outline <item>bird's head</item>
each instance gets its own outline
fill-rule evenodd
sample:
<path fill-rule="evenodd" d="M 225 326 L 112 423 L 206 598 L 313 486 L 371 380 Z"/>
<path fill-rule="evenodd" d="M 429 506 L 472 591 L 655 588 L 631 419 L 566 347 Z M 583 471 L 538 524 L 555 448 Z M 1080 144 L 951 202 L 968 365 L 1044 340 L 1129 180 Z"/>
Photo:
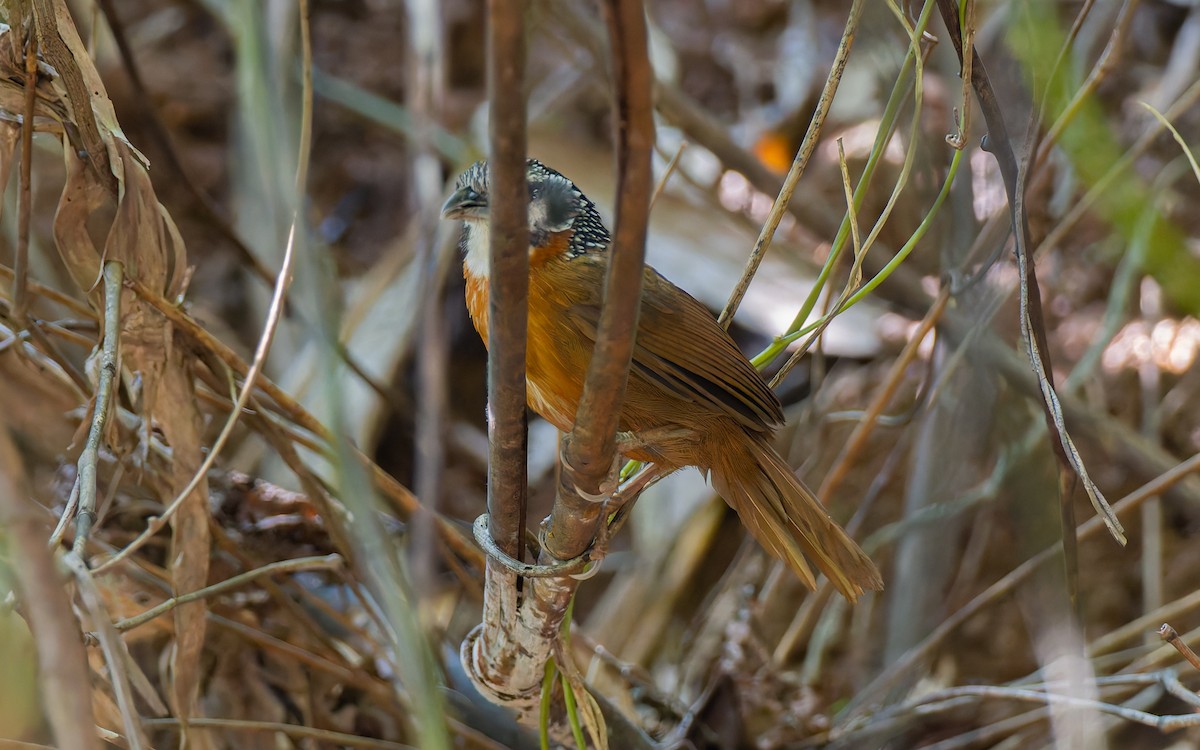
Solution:
<path fill-rule="evenodd" d="M 610 241 L 610 236 L 592 202 L 567 177 L 531 158 L 527 163 L 528 210 L 531 256 L 551 247 L 562 248 L 567 258 L 606 249 Z M 454 193 L 448 198 L 442 209 L 442 219 L 464 221 L 461 244 L 468 270 L 486 277 L 488 268 L 489 240 L 488 226 L 490 186 L 488 163 L 480 160 L 459 176 Z"/>

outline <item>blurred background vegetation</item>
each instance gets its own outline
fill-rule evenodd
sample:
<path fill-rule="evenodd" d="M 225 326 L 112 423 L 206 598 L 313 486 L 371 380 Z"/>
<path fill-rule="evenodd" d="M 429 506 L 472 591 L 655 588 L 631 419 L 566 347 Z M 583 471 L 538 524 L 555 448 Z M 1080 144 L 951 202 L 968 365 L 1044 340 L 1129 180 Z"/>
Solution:
<path fill-rule="evenodd" d="M 691 469 L 651 488 L 574 606 L 573 653 L 594 691 L 665 748 L 1200 747 L 1192 716 L 1200 674 L 1154 632 L 1167 621 L 1191 644 L 1200 638 L 1200 482 L 1194 475 L 1200 443 L 1200 171 L 1187 155 L 1200 144 L 1200 5 L 1182 0 L 1067 2 L 977 0 L 974 37 L 1020 149 L 1033 108 L 1045 106 L 1026 199 L 1050 350 L 1072 437 L 1130 535 L 1124 548 L 1102 531 L 1082 490 L 1067 487 L 1080 529 L 1077 567 L 1063 558 L 1058 474 L 1019 330 L 1009 208 L 976 106 L 949 196 L 905 262 L 863 301 L 836 318 L 778 389 L 789 418 L 779 443 L 803 477 L 880 565 L 887 588 L 857 605 L 809 592 L 748 540 L 736 518 Z M 536 737 L 480 701 L 463 678 L 456 647 L 479 618 L 482 570 L 466 539 L 486 499 L 485 352 L 466 315 L 454 227 L 436 222 L 445 188 L 487 145 L 483 0 L 313 0 L 311 148 L 303 149 L 303 48 L 296 0 L 79 0 L 69 5 L 127 139 L 145 155 L 153 188 L 188 249 L 182 311 L 243 362 L 252 362 L 298 206 L 297 276 L 263 373 L 296 403 L 259 393 L 208 474 L 208 584 L 283 561 L 338 553 L 353 564 L 266 576 L 204 597 L 193 671 L 192 743 L 215 748 L 429 746 L 421 724 L 446 723 L 452 747 L 537 747 Z M 819 0 L 647 0 L 658 114 L 657 173 L 680 156 L 652 213 L 648 262 L 713 310 L 723 307 L 808 126 L 842 34 L 849 4 Z M 899 190 L 862 267 L 868 279 L 914 237 L 947 179 L 962 89 L 956 56 L 935 10 L 916 99 L 902 13 L 913 24 L 922 4 L 869 2 L 817 150 L 733 327 L 744 352 L 753 356 L 789 328 L 827 259 L 846 210 L 839 143 L 855 189 L 874 149 L 876 169 L 856 213 L 864 237 Z M 0 465 L 46 538 L 69 502 L 92 413 L 100 287 L 81 288 L 55 246 L 54 216 L 65 182 L 61 134 L 33 137 L 28 278 L 60 294 L 36 291 L 31 323 L 16 314 L 14 276 L 21 199 L 15 167 L 5 193 L 0 257 L 0 417 L 18 457 Z M 604 25 L 592 3 L 535 0 L 528 5 L 529 154 L 570 176 L 611 221 L 614 175 Z M 134 539 L 180 490 L 155 456 L 164 439 L 128 372 L 99 462 L 98 516 L 84 558 L 95 568 Z M 180 620 L 165 615 L 126 633 L 123 667 L 90 644 L 87 694 L 106 743 L 130 748 L 129 709 L 113 696 L 123 672 L 137 687 L 135 720 L 155 748 L 179 743 L 179 711 L 171 698 Z M 0 748 L 54 744 L 37 680 L 26 604 L 14 593 L 0 607 Z M 69 585 L 84 632 L 139 613 L 171 597 L 171 531 L 163 530 L 123 562 L 95 576 L 104 610 Z M 196 379 L 194 409 L 208 447 L 226 423 L 237 378 L 192 334 L 174 339 Z M 530 422 L 531 519 L 541 519 L 553 498 L 557 432 L 536 418 Z M 18 589 L 17 524 L 0 527 L 0 593 Z M 848 256 L 835 264 L 822 300 L 835 300 L 851 272 Z M 21 119 L 20 78 L 0 104 L 8 121 Z M 403 488 L 449 520 L 437 535 Z M 353 444 L 404 487 L 389 484 L 352 456 Z M 293 185 L 302 149 L 311 161 L 303 192 Z M 1184 147 L 1144 105 L 1166 114 Z M 344 501 L 355 521 L 334 520 Z"/>

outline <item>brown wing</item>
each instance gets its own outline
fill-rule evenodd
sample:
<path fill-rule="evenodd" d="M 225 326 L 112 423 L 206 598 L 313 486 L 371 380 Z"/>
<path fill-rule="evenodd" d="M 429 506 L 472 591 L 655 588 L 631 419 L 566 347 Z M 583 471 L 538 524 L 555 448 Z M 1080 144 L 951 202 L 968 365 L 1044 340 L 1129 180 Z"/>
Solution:
<path fill-rule="evenodd" d="M 708 406 L 716 411 L 733 417 L 750 429 L 760 431 L 777 426 L 783 422 L 780 403 L 761 376 L 707 309 L 695 299 L 647 266 L 644 275 L 641 314 L 630 377 L 640 377 L 678 398 Z M 595 341 L 600 313 L 599 304 L 579 304 L 566 311 L 581 332 Z"/>

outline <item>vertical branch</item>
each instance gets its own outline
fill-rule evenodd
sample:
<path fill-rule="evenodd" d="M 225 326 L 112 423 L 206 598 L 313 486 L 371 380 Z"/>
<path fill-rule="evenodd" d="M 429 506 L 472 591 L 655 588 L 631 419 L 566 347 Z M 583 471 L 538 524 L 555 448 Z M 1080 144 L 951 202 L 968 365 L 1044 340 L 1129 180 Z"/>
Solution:
<path fill-rule="evenodd" d="M 511 557 L 520 558 L 524 530 L 527 481 L 525 368 L 528 308 L 528 235 L 526 165 L 526 148 L 524 0 L 488 0 L 488 69 L 491 202 L 490 209 L 490 254 L 488 400 L 490 449 L 488 495 L 489 527 L 498 547 Z"/>
<path fill-rule="evenodd" d="M 489 460 L 487 529 L 482 530 L 481 544 L 486 548 L 489 540 L 502 555 L 519 560 L 522 555 L 527 487 L 526 402 L 525 370 L 528 310 L 528 239 L 526 155 L 524 0 L 488 0 L 488 67 L 490 166 L 489 248 L 488 405 Z M 482 622 L 462 643 L 460 654 L 468 673 L 482 693 L 494 701 L 521 710 L 536 705 L 538 687 L 550 645 L 520 628 L 517 573 L 489 552 L 486 568 Z"/>
<path fill-rule="evenodd" d="M 618 154 L 617 200 L 614 237 L 606 275 L 604 303 L 597 337 L 574 428 L 564 444 L 562 480 L 546 534 L 547 550 L 562 560 L 582 553 L 594 534 L 601 510 L 602 491 L 616 457 L 615 438 L 637 329 L 651 188 L 651 153 L 655 136 L 652 103 L 653 74 L 649 59 L 644 9 L 640 0 L 607 0 L 604 6 L 612 53 L 615 92 L 614 123 Z"/>

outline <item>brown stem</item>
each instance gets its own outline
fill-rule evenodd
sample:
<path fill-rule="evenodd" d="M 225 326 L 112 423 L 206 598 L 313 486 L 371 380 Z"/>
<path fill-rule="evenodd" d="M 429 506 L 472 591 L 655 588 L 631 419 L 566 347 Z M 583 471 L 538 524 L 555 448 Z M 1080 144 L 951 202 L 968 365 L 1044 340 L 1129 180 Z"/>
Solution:
<path fill-rule="evenodd" d="M 546 533 L 547 551 L 561 560 L 580 555 L 593 538 L 603 505 L 593 500 L 601 494 L 616 457 L 615 438 L 638 323 L 650 198 L 652 190 L 651 155 L 655 137 L 652 99 L 653 73 L 649 61 L 644 10 L 640 0 L 609 0 L 604 5 L 611 43 L 615 92 L 615 127 L 618 150 L 617 200 L 614 239 L 606 275 L 605 299 L 592 358 L 573 430 L 564 443 L 562 480 Z"/>
<path fill-rule="evenodd" d="M 527 213 L 524 4 L 523 0 L 489 0 L 488 74 L 491 201 L 490 212 L 490 240 L 488 398 L 490 440 L 488 505 L 491 535 L 505 553 L 517 559 L 521 558 L 527 486 L 525 365 L 528 311 L 528 224 Z"/>
<path fill-rule="evenodd" d="M 1195 669 L 1200 670 L 1200 658 L 1181 638 L 1176 630 L 1165 622 L 1158 631 L 1161 638 L 1176 649 Z"/>
<path fill-rule="evenodd" d="M 488 0 L 488 70 L 491 203 L 489 210 L 488 411 L 489 438 L 488 483 L 488 534 L 505 557 L 520 560 L 523 555 L 527 485 L 526 358 L 528 307 L 528 225 L 527 212 L 524 8 L 524 0 Z M 536 695 L 545 659 L 543 640 L 535 634 L 530 640 L 542 648 L 522 648 L 523 623 L 519 619 L 517 574 L 489 555 L 486 566 L 482 623 L 463 641 L 461 653 L 467 672 L 483 693 L 493 701 L 519 710 L 536 704 Z"/>

